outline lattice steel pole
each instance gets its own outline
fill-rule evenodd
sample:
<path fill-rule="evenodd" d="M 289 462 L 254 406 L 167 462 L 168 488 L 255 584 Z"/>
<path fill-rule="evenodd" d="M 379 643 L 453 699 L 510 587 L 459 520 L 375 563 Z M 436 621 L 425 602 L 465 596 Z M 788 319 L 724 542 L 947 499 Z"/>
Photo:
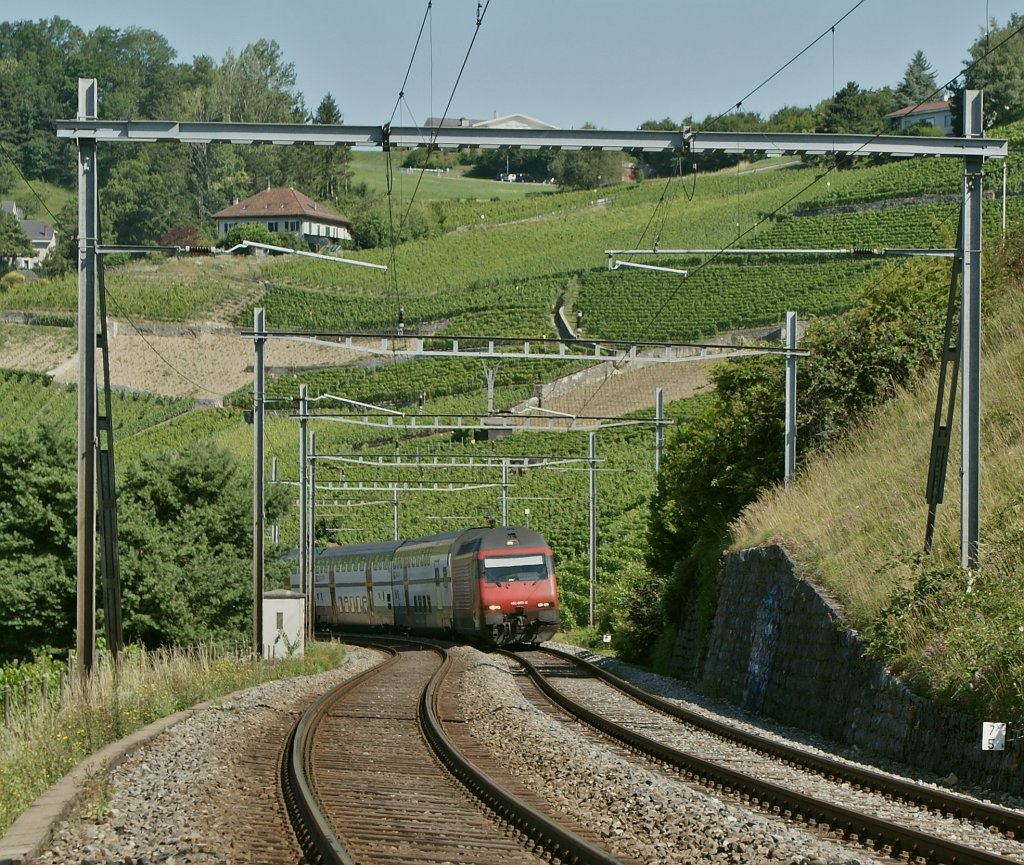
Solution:
<path fill-rule="evenodd" d="M 588 581 L 589 591 L 589 610 L 588 623 L 592 628 L 595 623 L 596 581 L 597 577 L 596 568 L 597 527 L 596 500 L 596 434 L 590 431 L 588 445 L 589 479 L 589 504 L 588 511 L 589 565 Z"/>
<path fill-rule="evenodd" d="M 263 606 L 264 566 L 264 466 L 265 360 L 266 333 L 263 308 L 255 308 L 254 315 L 253 440 L 254 444 L 253 477 L 253 561 L 252 566 L 253 580 L 252 584 L 253 600 L 253 651 L 256 658 L 263 656 Z"/>
<path fill-rule="evenodd" d="M 964 210 L 962 298 L 961 303 L 961 374 L 962 380 L 961 427 L 962 454 L 961 467 L 961 567 L 974 569 L 979 563 L 980 373 L 980 319 L 982 216 L 982 182 L 983 156 L 969 155 L 964 158 L 963 192 Z M 982 95 L 980 91 L 964 91 L 964 137 L 981 137 L 983 133 Z"/>
<path fill-rule="evenodd" d="M 786 312 L 785 347 L 791 351 L 786 356 L 785 365 L 785 427 L 784 450 L 784 484 L 787 489 L 791 484 L 795 473 L 796 455 L 796 438 L 797 408 L 796 404 L 797 382 L 797 356 L 791 352 L 797 348 L 797 312 Z"/>
<path fill-rule="evenodd" d="M 78 141 L 78 256 L 78 342 L 79 362 L 78 385 L 77 536 L 77 629 L 76 644 L 79 676 L 86 680 L 94 667 L 95 653 L 97 411 L 96 376 L 96 293 L 98 226 L 98 188 L 96 164 L 96 139 L 81 137 Z M 95 119 L 97 115 L 97 83 L 95 79 L 79 79 L 78 114 L 80 119 Z"/>

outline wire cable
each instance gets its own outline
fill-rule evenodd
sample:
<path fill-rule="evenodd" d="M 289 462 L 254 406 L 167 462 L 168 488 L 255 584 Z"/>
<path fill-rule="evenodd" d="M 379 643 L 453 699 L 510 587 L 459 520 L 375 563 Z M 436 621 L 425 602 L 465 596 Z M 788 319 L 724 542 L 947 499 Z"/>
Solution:
<path fill-rule="evenodd" d="M 55 225 L 58 221 L 57 217 L 51 212 L 46 203 L 30 182 L 25 176 L 17 162 L 11 155 L 7 148 L 8 142 L 0 140 L 0 151 L 7 159 L 14 168 L 23 183 L 37 200 L 44 210 L 49 216 Z"/>
<path fill-rule="evenodd" d="M 386 163 L 388 196 L 388 213 L 391 244 L 389 274 L 389 285 L 393 287 L 396 306 L 396 320 L 403 317 L 402 310 L 401 293 L 397 276 L 397 247 L 408 223 L 415 200 L 426 172 L 426 162 L 421 169 L 411 195 L 398 224 L 397 232 L 394 225 L 393 195 L 392 197 L 394 169 L 389 149 Z M 446 120 L 456 93 L 465 71 L 485 16 L 490 4 L 490 0 L 483 3 L 478 0 L 474 31 L 451 90 L 443 113 L 430 137 L 427 147 L 428 154 L 435 148 L 438 135 Z M 395 110 L 406 103 L 404 82 Z M 430 9 L 430 2 L 416 42 L 418 46 Z M 399 367 L 397 363 L 391 364 L 397 376 Z M 431 100 L 433 87 L 432 78 L 433 70 L 431 65 Z M 431 55 L 432 53 L 432 24 L 431 26 Z M 407 70 L 406 81 L 409 75 Z"/>
<path fill-rule="evenodd" d="M 420 27 L 400 90 L 390 117 L 388 123 L 393 122 L 395 115 L 404 96 L 406 88 L 425 27 L 429 17 L 431 21 L 431 34 L 432 32 L 432 18 L 430 15 L 432 7 L 432 0 L 428 0 L 422 21 Z"/>
<path fill-rule="evenodd" d="M 825 170 L 746 230 L 737 235 L 736 239 L 705 259 L 688 273 L 691 278 L 727 253 L 730 249 L 738 247 L 741 240 L 771 220 L 838 168 L 838 161 L 834 161 Z M 910 108 L 910 112 L 932 100 L 934 96 L 946 89 L 954 89 L 956 79 L 962 77 L 995 51 L 1024 31 L 1024 24 L 991 47 L 965 68 L 947 85 L 938 88 L 916 105 Z M 667 296 L 640 329 L 642 339 L 666 308 L 678 295 L 682 288 L 682 284 Z M 833 25 L 750 93 L 744 99 L 762 87 L 833 29 Z M 867 139 L 860 147 L 846 155 L 846 160 L 851 160 L 865 147 L 885 134 L 880 132 Z M 835 23 L 840 23 L 861 5 L 865 0 L 860 1 Z M 597 396 L 603 386 L 603 382 L 584 403 L 584 408 Z M 771 142 L 771 133 L 765 133 L 766 140 Z M 739 108 L 744 100 L 740 100 L 733 108 Z M 727 111 L 715 119 L 721 119 Z"/>
<path fill-rule="evenodd" d="M 829 27 L 754 88 L 747 93 L 732 106 L 721 113 L 710 122 L 709 126 L 713 126 L 730 113 L 741 109 L 745 101 L 765 86 L 831 32 L 833 38 L 832 45 L 832 59 L 833 95 L 835 90 L 835 28 L 867 0 L 859 0 L 856 4 Z M 633 248 L 640 248 L 644 238 L 651 227 L 659 209 L 665 201 L 668 189 L 667 185 L 655 207 L 655 211 L 641 235 L 639 242 L 635 244 Z M 692 194 L 686 199 L 692 201 Z M 697 181 L 694 177 L 694 186 Z"/>
<path fill-rule="evenodd" d="M 834 36 L 835 27 L 840 24 L 862 5 L 867 0 L 859 0 L 851 8 L 818 36 L 755 87 L 738 100 L 734 105 L 722 112 L 710 122 L 712 126 L 733 110 L 741 108 L 746 100 L 758 92 L 831 32 Z"/>

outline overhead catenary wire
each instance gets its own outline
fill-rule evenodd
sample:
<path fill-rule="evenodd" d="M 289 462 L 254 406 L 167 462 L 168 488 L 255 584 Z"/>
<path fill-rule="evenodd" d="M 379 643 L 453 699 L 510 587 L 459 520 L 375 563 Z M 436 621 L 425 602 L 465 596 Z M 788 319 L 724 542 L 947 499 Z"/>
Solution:
<path fill-rule="evenodd" d="M 395 320 L 404 326 L 402 297 L 397 269 L 397 246 L 401 236 L 404 232 L 426 170 L 426 164 L 421 168 L 415 185 L 396 229 L 393 202 L 393 185 L 394 169 L 390 146 L 386 148 L 387 199 L 390 243 L 389 263 L 390 286 L 393 290 L 395 302 Z M 428 152 L 436 145 L 437 132 L 444 124 L 467 65 L 491 0 L 482 4 L 478 1 L 473 34 L 445 106 L 444 112 L 430 138 Z M 409 66 L 391 118 L 401 105 L 405 103 L 405 91 L 424 28 L 431 16 L 432 3 L 428 2 Z M 430 33 L 431 47 L 430 79 L 431 103 L 433 96 L 432 22 Z M 401 376 L 397 365 L 393 365 L 395 376 Z"/>
<path fill-rule="evenodd" d="M 726 245 L 720 250 L 703 261 L 690 273 L 691 277 L 719 259 L 725 252 L 738 246 L 742 239 L 757 230 L 760 226 L 773 219 L 806 193 L 810 189 L 822 181 L 838 168 L 838 161 L 834 161 L 804 186 L 775 208 L 763 216 L 749 228 L 738 235 L 735 240 Z M 959 77 L 967 73 L 975 66 L 1024 30 L 1022 25 L 962 70 Z M 674 300 L 681 288 L 677 287 L 666 297 L 641 330 L 645 332 L 650 328 L 651 324 L 659 318 L 668 304 Z M 884 133 L 879 132 L 869 138 L 856 149 L 846 155 L 847 160 L 852 160 L 867 144 L 880 138 Z M 927 98 L 911 108 L 913 110 L 925 104 L 946 87 L 935 89 Z M 771 133 L 765 133 L 766 140 L 771 141 Z"/>
<path fill-rule="evenodd" d="M 388 123 L 392 123 L 401 103 L 404 98 L 406 88 L 425 27 L 429 18 L 431 21 L 432 0 L 428 0 L 420 26 L 401 87 Z"/>
<path fill-rule="evenodd" d="M 757 92 L 798 59 L 826 35 L 832 33 L 834 42 L 835 27 L 843 21 L 866 1 L 858 0 L 854 6 L 822 33 L 728 109 L 717 116 L 709 125 L 713 125 L 732 111 L 741 109 L 744 101 Z M 640 247 L 659 211 L 665 203 L 671 180 L 670 176 L 649 221 L 635 247 Z M 662 312 L 681 290 L 681 286 L 675 289 L 641 329 L 641 333 L 646 333 L 654 321 L 658 320 Z M 737 219 L 737 236 L 730 246 L 738 244 L 739 240 L 779 212 L 780 208 L 767 217 L 757 222 L 746 231 L 740 232 Z M 584 407 L 596 398 L 604 386 L 603 382 L 588 399 Z M 693 190 L 686 200 L 691 202 L 696 189 L 696 164 L 694 170 Z M 716 255 L 702 263 L 694 272 L 698 272 L 717 257 Z M 667 212 L 662 215 L 661 227 L 663 228 L 667 218 Z M 656 247 L 662 238 L 660 229 L 654 246 Z M 794 199 L 790 199 L 781 207 L 785 207 Z"/>
<path fill-rule="evenodd" d="M 742 108 L 747 99 L 754 95 L 796 61 L 821 40 L 831 33 L 834 37 L 835 28 L 840 24 L 862 5 L 867 0 L 859 0 L 852 7 L 831 25 L 752 89 L 733 104 L 713 119 L 709 125 L 713 125 L 732 111 Z M 833 92 L 834 90 L 834 70 L 833 72 Z"/>
<path fill-rule="evenodd" d="M 803 187 L 744 231 L 738 232 L 736 238 L 700 263 L 696 268 L 689 272 L 689 276 L 695 275 L 740 244 L 741 240 L 754 232 L 786 209 L 809 190 L 826 178 L 838 167 L 838 161 L 835 161 Z M 811 42 L 728 109 L 717 116 L 709 125 L 712 125 L 732 111 L 741 107 L 745 100 L 757 92 L 827 35 L 834 34 L 835 28 L 866 1 L 859 0 L 846 13 Z M 939 87 L 908 110 L 913 111 L 930 101 L 946 89 L 955 90 L 956 81 L 1024 30 L 1023 24 L 994 45 L 988 45 L 985 51 L 971 63 L 966 66 L 946 84 Z M 653 323 L 659 319 L 668 305 L 674 301 L 683 287 L 681 283 L 667 295 L 640 329 L 641 334 L 647 333 Z M 884 134 L 880 132 L 871 137 L 856 150 L 846 154 L 846 159 L 852 161 L 859 151 Z M 587 400 L 584 407 L 596 398 L 603 387 L 603 382 Z M 771 142 L 771 133 L 767 132 L 763 134 L 767 142 Z M 655 211 L 662 203 L 660 199 Z"/>

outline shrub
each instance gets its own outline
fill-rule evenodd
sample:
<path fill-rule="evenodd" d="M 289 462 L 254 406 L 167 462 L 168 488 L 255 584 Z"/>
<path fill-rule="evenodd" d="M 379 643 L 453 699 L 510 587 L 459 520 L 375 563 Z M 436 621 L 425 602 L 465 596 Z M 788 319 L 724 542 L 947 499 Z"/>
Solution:
<path fill-rule="evenodd" d="M 7 291 L 17 288 L 25 283 L 25 276 L 15 271 L 9 271 L 0 278 L 0 290 Z"/>

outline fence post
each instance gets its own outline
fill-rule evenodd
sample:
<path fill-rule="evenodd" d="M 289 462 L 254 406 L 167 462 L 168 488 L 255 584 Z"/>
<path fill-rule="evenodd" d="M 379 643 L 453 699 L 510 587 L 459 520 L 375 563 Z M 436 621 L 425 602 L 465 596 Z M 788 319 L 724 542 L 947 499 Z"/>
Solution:
<path fill-rule="evenodd" d="M 31 682 L 27 679 L 23 679 L 23 703 L 26 716 L 31 712 Z"/>
<path fill-rule="evenodd" d="M 11 701 L 10 686 L 5 685 L 3 689 L 3 709 L 4 725 L 8 726 L 10 722 L 10 699 Z"/>

